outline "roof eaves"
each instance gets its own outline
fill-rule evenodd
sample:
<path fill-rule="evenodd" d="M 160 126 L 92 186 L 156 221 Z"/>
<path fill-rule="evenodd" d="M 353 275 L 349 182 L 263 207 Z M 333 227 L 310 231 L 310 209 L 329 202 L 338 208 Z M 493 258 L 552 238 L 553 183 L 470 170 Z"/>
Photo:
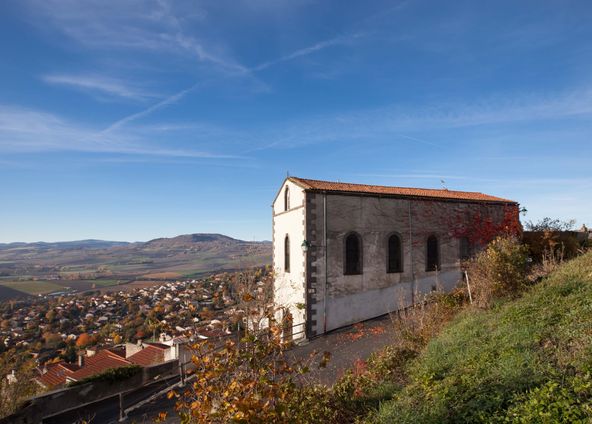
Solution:
<path fill-rule="evenodd" d="M 360 191 L 344 190 L 324 188 L 306 188 L 306 192 L 325 193 L 333 193 L 347 195 L 360 195 L 374 197 L 387 197 L 411 199 L 426 200 L 437 200 L 450 201 L 467 202 L 490 203 L 498 203 L 519 205 L 518 202 L 508 199 L 500 198 L 480 199 L 474 198 L 476 199 L 458 197 L 430 196 L 415 195 L 398 193 L 381 193 L 365 191 Z"/>

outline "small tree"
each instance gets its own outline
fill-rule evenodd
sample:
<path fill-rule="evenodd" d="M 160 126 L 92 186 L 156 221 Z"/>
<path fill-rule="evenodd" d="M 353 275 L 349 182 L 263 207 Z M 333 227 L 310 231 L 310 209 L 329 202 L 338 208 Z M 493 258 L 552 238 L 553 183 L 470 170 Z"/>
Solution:
<path fill-rule="evenodd" d="M 76 342 L 76 346 L 80 348 L 84 348 L 88 346 L 92 343 L 92 339 L 90 335 L 87 333 L 83 333 L 78 336 L 78 338 Z"/>
<path fill-rule="evenodd" d="M 0 418 L 11 414 L 18 410 L 24 400 L 34 395 L 39 391 L 39 387 L 32 380 L 34 373 L 35 364 L 31 361 L 24 361 L 23 355 L 16 353 L 13 349 L 0 357 Z"/>
<path fill-rule="evenodd" d="M 560 264 L 565 259 L 570 259 L 578 255 L 582 246 L 573 232 L 576 220 L 562 221 L 558 219 L 553 219 L 546 217 L 535 223 L 531 221 L 527 222 L 525 226 L 528 231 L 524 236 L 524 241 L 529 247 L 531 255 L 534 261 L 538 263 L 542 263 L 544 269 L 550 271 Z"/>
<path fill-rule="evenodd" d="M 76 349 L 73 345 L 69 345 L 65 350 L 63 354 L 59 356 L 61 357 L 59 358 L 69 363 L 75 363 L 77 359 L 77 353 Z"/>
<path fill-rule="evenodd" d="M 572 231 L 574 228 L 576 222 L 575 218 L 568 221 L 563 221 L 558 219 L 554 219 L 546 217 L 536 222 L 528 221 L 525 224 L 525 229 L 528 231 L 538 232 L 541 231 L 552 231 L 557 232 L 568 231 Z"/>
<path fill-rule="evenodd" d="M 169 392 L 169 398 L 177 397 L 177 410 L 183 423 L 282 423 L 305 422 L 330 422 L 336 412 L 329 405 L 330 400 L 328 391 L 319 387 L 303 385 L 303 377 L 309 369 L 304 363 L 293 361 L 286 355 L 286 345 L 280 341 L 281 326 L 272 324 L 269 337 L 259 337 L 252 333 L 244 337 L 239 344 L 229 340 L 221 347 L 216 347 L 212 342 L 202 342 L 193 346 L 194 352 L 192 360 L 195 366 L 196 379 L 183 393 Z"/>
<path fill-rule="evenodd" d="M 473 296 L 477 304 L 482 307 L 488 307 L 493 299 L 508 296 L 515 296 L 524 288 L 527 282 L 528 249 L 513 237 L 498 237 L 489 244 L 487 248 L 468 263 L 468 273 Z"/>
<path fill-rule="evenodd" d="M 187 389 L 180 393 L 172 392 L 168 396 L 177 398 L 177 409 L 184 423 L 259 423 L 334 422 L 335 410 L 331 407 L 329 393 L 325 388 L 303 384 L 310 365 L 316 357 L 315 353 L 306 361 L 297 361 L 286 354 L 290 343 L 282 341 L 283 322 L 274 321 L 273 307 L 270 303 L 271 279 L 260 273 L 242 273 L 234 280 L 234 289 L 238 297 L 238 308 L 243 311 L 242 316 L 247 319 L 249 330 L 238 342 L 227 340 L 223 343 L 210 340 L 193 345 L 194 353 L 192 359 L 195 369 L 196 378 Z M 328 360 L 328 354 L 323 354 L 319 366 L 324 366 Z"/>

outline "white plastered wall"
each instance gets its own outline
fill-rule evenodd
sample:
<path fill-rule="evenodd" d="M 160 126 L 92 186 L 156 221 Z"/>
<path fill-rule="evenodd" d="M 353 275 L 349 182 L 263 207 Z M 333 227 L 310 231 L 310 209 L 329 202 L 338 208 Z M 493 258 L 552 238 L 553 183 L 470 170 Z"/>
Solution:
<path fill-rule="evenodd" d="M 275 275 L 274 282 L 274 303 L 278 310 L 277 319 L 282 317 L 281 310 L 289 311 L 292 316 L 294 339 L 304 338 L 305 320 L 305 294 L 306 290 L 305 275 L 305 257 L 301 247 L 305 236 L 305 194 L 303 189 L 297 185 L 288 180 L 283 184 L 273 205 L 273 267 Z M 286 234 L 290 238 L 290 269 L 287 273 L 284 266 L 284 245 Z M 286 211 L 284 205 L 284 194 L 287 185 L 290 193 L 290 208 Z"/>

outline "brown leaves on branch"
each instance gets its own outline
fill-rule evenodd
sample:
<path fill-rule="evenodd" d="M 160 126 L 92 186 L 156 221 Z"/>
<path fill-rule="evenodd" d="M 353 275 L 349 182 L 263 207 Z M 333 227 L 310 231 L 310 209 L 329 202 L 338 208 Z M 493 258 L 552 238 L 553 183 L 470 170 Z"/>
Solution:
<path fill-rule="evenodd" d="M 297 419 L 303 413 L 310 414 L 310 407 L 305 411 L 300 407 L 308 402 L 312 403 L 311 390 L 299 384 L 299 378 L 308 371 L 308 367 L 299 362 L 290 360 L 286 354 L 286 344 L 282 342 L 278 336 L 280 332 L 279 326 L 272 326 L 267 336 L 257 335 L 247 335 L 238 343 L 228 340 L 220 347 L 206 341 L 194 345 L 193 363 L 196 377 L 183 393 L 170 393 L 169 397 L 178 397 L 177 407 L 183 423 L 226 423 L 230 422 L 247 423 L 274 423 L 307 422 Z M 329 355 L 325 355 L 323 359 L 326 363 L 329 359 Z"/>

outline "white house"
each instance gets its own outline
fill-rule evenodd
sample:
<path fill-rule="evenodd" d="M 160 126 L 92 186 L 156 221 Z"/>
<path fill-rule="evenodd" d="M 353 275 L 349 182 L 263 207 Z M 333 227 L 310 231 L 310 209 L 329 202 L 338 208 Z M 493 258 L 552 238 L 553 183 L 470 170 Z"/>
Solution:
<path fill-rule="evenodd" d="M 509 217 L 518 222 L 519 206 L 516 202 L 480 193 L 455 191 L 444 189 L 421 189 L 340 183 L 288 177 L 282 184 L 273 202 L 273 237 L 274 301 L 279 314 L 292 320 L 292 334 L 284 334 L 294 339 L 307 338 L 409 306 L 419 301 L 423 295 L 437 289 L 450 290 L 461 280 L 461 259 L 469 256 L 476 245 L 472 226 L 476 222 L 487 222 L 491 228 L 502 228 Z"/>

